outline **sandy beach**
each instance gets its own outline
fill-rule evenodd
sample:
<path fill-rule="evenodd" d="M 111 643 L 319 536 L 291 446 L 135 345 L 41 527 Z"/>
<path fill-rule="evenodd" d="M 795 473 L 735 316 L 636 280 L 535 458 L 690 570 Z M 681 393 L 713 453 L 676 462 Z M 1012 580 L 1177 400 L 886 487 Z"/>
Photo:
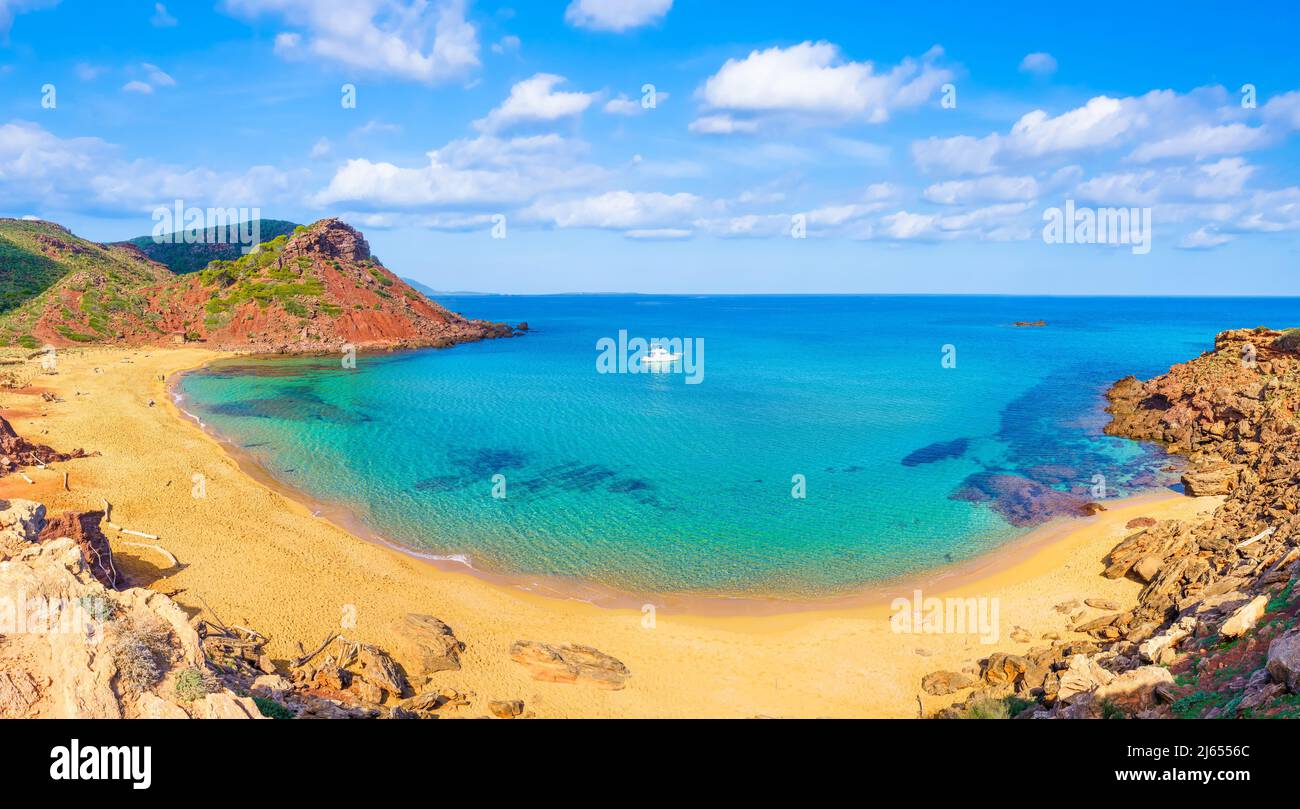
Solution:
<path fill-rule="evenodd" d="M 56 374 L 43 373 L 36 359 L 7 369 L 28 387 L 0 391 L 0 412 L 24 436 L 63 451 L 81 447 L 101 455 L 26 471 L 33 485 L 12 474 L 0 483 L 0 496 L 39 500 L 53 513 L 113 506 L 114 523 L 154 536 L 181 564 L 170 571 L 158 553 L 128 543 L 153 542 L 106 529 L 118 560 L 135 582 L 173 595 L 187 610 L 255 628 L 271 638 L 269 652 L 278 661 L 297 654 L 297 641 L 311 648 L 355 614 L 348 636 L 386 646 L 393 621 L 408 612 L 433 614 L 449 624 L 466 647 L 462 670 L 437 674 L 437 684 L 474 695 L 462 716 L 484 715 L 488 700 L 522 699 L 538 717 L 915 717 L 920 703 L 927 713 L 956 698 L 924 696 L 919 686 L 922 675 L 940 669 L 961 670 L 992 651 L 1026 650 L 1050 631 L 1068 638 L 1067 617 L 1052 606 L 1069 599 L 1102 598 L 1132 605 L 1141 585 L 1100 577 L 1106 552 L 1129 532 L 1124 523 L 1136 517 L 1187 519 L 1213 509 L 1219 500 L 1158 493 L 1115 503 L 1095 518 L 1056 522 L 973 562 L 853 600 L 757 615 L 684 613 L 662 604 L 650 622 L 638 608 L 613 608 L 532 593 L 465 572 L 448 571 L 343 530 L 248 471 L 172 403 L 168 392 L 175 375 L 222 356 L 195 348 L 141 350 L 91 348 L 60 351 Z M 507 654 L 515 640 L 589 644 L 624 661 L 633 674 L 622 691 L 533 681 Z M 997 599 L 1000 637 L 988 646 L 975 634 L 908 634 L 891 630 L 889 597 L 919 587 L 926 596 Z M 1019 644 L 1008 637 L 1017 626 L 1035 640 Z M 53 393 L 63 401 L 45 401 L 42 392 Z"/>

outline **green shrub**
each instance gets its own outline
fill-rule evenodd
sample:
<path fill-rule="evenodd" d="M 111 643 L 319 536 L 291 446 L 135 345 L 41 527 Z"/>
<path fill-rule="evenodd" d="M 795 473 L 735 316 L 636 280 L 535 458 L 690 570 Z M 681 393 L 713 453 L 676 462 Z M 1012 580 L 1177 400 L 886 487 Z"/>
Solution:
<path fill-rule="evenodd" d="M 255 696 L 251 697 L 263 716 L 273 719 L 291 719 L 295 717 L 294 712 L 274 699 Z"/>
<path fill-rule="evenodd" d="M 193 702 L 218 689 L 218 685 L 214 678 L 206 671 L 191 667 L 183 670 L 177 675 L 174 686 L 175 692 L 178 699 L 185 702 Z"/>
<path fill-rule="evenodd" d="M 1300 352 L 1300 328 L 1294 328 L 1285 331 L 1274 343 L 1274 347 L 1281 350 L 1296 352 Z"/>

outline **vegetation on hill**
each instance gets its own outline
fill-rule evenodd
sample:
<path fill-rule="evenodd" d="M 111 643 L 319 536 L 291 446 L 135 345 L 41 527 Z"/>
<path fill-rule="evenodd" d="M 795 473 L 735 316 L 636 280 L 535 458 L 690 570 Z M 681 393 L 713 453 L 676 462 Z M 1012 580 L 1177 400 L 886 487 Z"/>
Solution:
<path fill-rule="evenodd" d="M 206 229 L 199 240 L 186 244 L 182 233 L 171 234 L 160 243 L 151 236 L 143 236 L 128 240 L 125 244 L 133 245 L 150 258 L 166 266 L 177 274 L 186 274 L 202 270 L 213 260 L 235 260 L 241 256 L 246 245 L 240 243 L 239 230 L 250 225 L 234 224 Z M 261 243 L 291 234 L 298 225 L 285 220 L 262 219 L 254 221 Z"/>
<path fill-rule="evenodd" d="M 32 349 L 44 342 L 33 333 L 39 330 L 52 332 L 74 342 L 87 342 L 115 335 L 123 318 L 134 317 L 148 323 L 146 297 L 139 292 L 141 287 L 171 279 L 171 272 L 128 245 L 100 245 L 77 237 L 59 225 L 41 221 L 0 219 L 0 345 L 17 345 Z"/>

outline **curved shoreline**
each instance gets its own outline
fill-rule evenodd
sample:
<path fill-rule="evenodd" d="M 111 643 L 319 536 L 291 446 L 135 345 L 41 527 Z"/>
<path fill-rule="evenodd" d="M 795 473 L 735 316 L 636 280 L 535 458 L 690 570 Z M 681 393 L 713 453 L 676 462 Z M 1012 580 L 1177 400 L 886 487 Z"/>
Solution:
<path fill-rule="evenodd" d="M 648 605 L 682 614 L 704 616 L 766 616 L 879 607 L 920 589 L 941 594 L 961 588 L 1012 569 L 1027 558 L 1091 522 L 1093 517 L 1057 517 L 969 558 L 875 582 L 862 582 L 845 593 L 801 598 L 697 592 L 655 592 L 628 590 L 598 582 L 545 574 L 509 573 L 478 569 L 464 556 L 427 553 L 392 539 L 366 523 L 355 511 L 340 503 L 322 500 L 275 476 L 253 455 L 182 406 L 186 396 L 179 388 L 186 376 L 232 356 L 222 355 L 170 375 L 166 382 L 167 398 L 179 422 L 191 422 L 214 443 L 254 482 L 304 507 L 309 513 L 346 533 L 434 567 L 439 572 L 471 576 L 496 586 L 565 601 L 574 601 L 608 609 L 640 609 Z M 1107 510 L 1153 504 L 1183 496 L 1168 489 L 1155 489 L 1105 502 Z"/>
<path fill-rule="evenodd" d="M 541 717 L 912 717 L 944 707 L 957 697 L 929 697 L 918 690 L 922 677 L 937 670 L 959 671 L 998 648 L 969 633 L 899 633 L 892 625 L 887 592 L 852 606 L 807 603 L 797 610 L 694 612 L 668 605 L 625 609 L 542 595 L 459 571 L 454 575 L 397 549 L 350 534 L 245 472 L 229 453 L 169 400 L 165 380 L 223 355 L 195 348 L 156 349 L 86 348 L 61 353 L 57 376 L 31 375 L 36 388 L 0 391 L 0 405 L 16 430 L 62 450 L 82 445 L 101 454 L 29 472 L 33 485 L 13 475 L 0 482 L 0 496 L 37 500 L 51 513 L 99 509 L 107 498 L 120 525 L 152 534 L 181 564 L 163 570 L 156 555 L 111 534 L 115 558 L 134 584 L 170 594 L 190 615 L 241 623 L 269 636 L 268 655 L 284 665 L 334 632 L 393 650 L 402 642 L 398 625 L 409 612 L 434 615 L 452 627 L 464 645 L 461 670 L 438 673 L 436 685 L 472 695 L 465 715 L 486 714 L 490 700 L 522 699 Z M 920 583 L 925 595 L 985 599 L 998 604 L 1002 643 L 1024 651 L 1032 641 L 1006 641 L 1015 629 L 1018 637 L 1071 636 L 1069 617 L 1053 608 L 1062 602 L 1094 597 L 1132 606 L 1142 585 L 1128 579 L 1103 579 L 1103 557 L 1129 533 L 1124 522 L 1136 517 L 1192 519 L 1219 499 L 1156 495 L 1076 523 L 1056 524 L 956 572 L 930 572 Z M 623 661 L 633 674 L 621 692 L 537 680 L 509 657 L 512 644 L 519 640 L 590 645 Z M 189 484 L 201 474 L 207 491 L 196 495 Z M 38 388 L 58 394 L 60 401 L 41 400 Z M 71 487 L 64 489 L 62 472 L 71 472 Z"/>

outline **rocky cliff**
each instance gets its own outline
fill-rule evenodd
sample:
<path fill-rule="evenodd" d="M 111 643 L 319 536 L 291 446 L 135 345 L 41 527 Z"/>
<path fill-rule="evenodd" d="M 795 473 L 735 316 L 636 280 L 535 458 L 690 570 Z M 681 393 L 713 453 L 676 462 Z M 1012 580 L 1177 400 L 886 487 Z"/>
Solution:
<path fill-rule="evenodd" d="M 1019 652 L 993 654 L 968 674 L 936 671 L 923 686 L 930 694 L 974 688 L 965 703 L 945 712 L 949 717 L 989 711 L 991 703 L 1022 716 L 1078 718 L 1108 716 L 1175 717 L 1300 716 L 1300 421 L 1300 355 L 1295 348 L 1296 333 L 1259 329 L 1221 332 L 1210 351 L 1151 380 L 1122 379 L 1108 392 L 1111 435 L 1160 442 L 1191 461 L 1182 481 L 1188 495 L 1221 495 L 1225 498 L 1209 519 L 1200 522 L 1144 521 L 1108 555 L 1106 577 L 1131 577 L 1144 584 L 1135 607 L 1075 622 L 1074 637 Z M 1081 605 L 1066 603 L 1057 607 L 1066 613 Z"/>

